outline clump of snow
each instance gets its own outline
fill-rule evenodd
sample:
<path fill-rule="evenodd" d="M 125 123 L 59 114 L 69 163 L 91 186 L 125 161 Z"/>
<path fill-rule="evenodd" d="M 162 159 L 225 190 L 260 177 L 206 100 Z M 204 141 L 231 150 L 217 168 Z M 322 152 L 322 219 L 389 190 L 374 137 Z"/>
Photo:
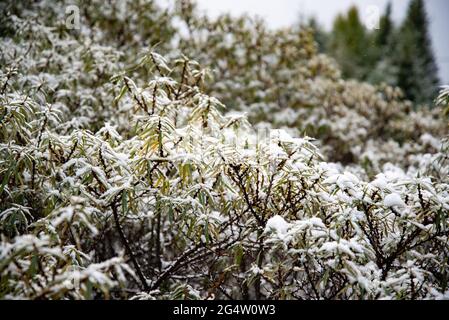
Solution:
<path fill-rule="evenodd" d="M 390 193 L 392 194 L 388 194 L 384 199 L 384 205 L 388 207 L 396 207 L 394 206 L 400 207 L 404 207 L 406 206 L 402 199 L 401 198 L 397 193 Z"/>
<path fill-rule="evenodd" d="M 426 145 L 426 144 L 429 145 L 435 149 L 438 150 L 441 148 L 441 143 L 440 139 L 436 138 L 430 134 L 428 133 L 424 133 L 420 138 L 421 141 Z"/>

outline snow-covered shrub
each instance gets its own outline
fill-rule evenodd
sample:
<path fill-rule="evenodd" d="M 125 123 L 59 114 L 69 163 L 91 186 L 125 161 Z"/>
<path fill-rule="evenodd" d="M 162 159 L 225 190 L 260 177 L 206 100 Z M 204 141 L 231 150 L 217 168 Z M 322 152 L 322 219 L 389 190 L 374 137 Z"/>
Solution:
<path fill-rule="evenodd" d="M 449 101 L 449 86 L 443 86 L 437 99 L 436 104 L 438 105 L 446 108 L 445 110 L 446 114 L 448 113 Z"/>
<path fill-rule="evenodd" d="M 409 103 L 401 100 L 397 89 L 341 80 L 337 66 L 328 57 L 318 54 L 308 31 L 267 30 L 261 22 L 224 16 L 215 21 L 198 18 L 188 5 L 162 10 L 151 1 L 138 1 L 119 6 L 110 2 L 80 3 L 82 30 L 67 30 L 63 24 L 66 2 L 37 1 L 29 6 L 7 2 L 10 15 L 2 16 L 0 98 L 0 297 L 6 299 L 83 299 L 96 298 L 169 299 L 252 298 L 263 299 L 381 299 L 448 298 L 448 254 L 449 170 L 447 141 L 440 142 L 448 125 L 435 116 L 438 111 L 412 111 Z M 222 71 L 218 76 L 195 60 Z M 160 54 L 149 47 L 161 39 Z"/>

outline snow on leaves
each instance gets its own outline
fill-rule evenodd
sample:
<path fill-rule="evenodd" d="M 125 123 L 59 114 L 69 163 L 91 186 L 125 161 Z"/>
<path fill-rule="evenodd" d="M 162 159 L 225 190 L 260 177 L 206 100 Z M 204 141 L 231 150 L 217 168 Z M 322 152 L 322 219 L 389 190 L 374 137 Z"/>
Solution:
<path fill-rule="evenodd" d="M 177 12 L 160 13 L 154 2 L 141 0 L 137 9 L 129 3 L 130 12 L 118 12 L 105 2 L 85 8 L 97 22 L 78 32 L 59 32 L 47 25 L 63 12 L 61 5 L 43 1 L 37 18 L 11 16 L 7 25 L 18 29 L 23 42 L 6 35 L 1 39 L 3 69 L 0 75 L 0 251 L 1 298 L 48 299 L 120 298 L 125 299 L 207 298 L 248 299 L 356 299 L 447 298 L 449 184 L 448 141 L 439 139 L 444 124 L 433 116 L 435 111 L 408 111 L 395 88 L 382 88 L 340 79 L 337 67 L 326 57 L 317 53 L 306 30 L 269 31 L 255 21 L 238 20 L 239 29 L 231 31 L 225 17 L 218 18 L 219 23 L 204 21 L 177 41 L 176 49 L 163 42 L 157 49 L 168 53 L 165 57 L 151 49 L 141 53 L 142 40 L 172 39 L 171 19 L 185 19 Z M 180 50 L 218 70 L 211 72 L 192 59 L 178 54 Z M 437 103 L 444 105 L 448 89 L 444 89 Z M 125 15 L 134 18 L 124 29 Z"/>

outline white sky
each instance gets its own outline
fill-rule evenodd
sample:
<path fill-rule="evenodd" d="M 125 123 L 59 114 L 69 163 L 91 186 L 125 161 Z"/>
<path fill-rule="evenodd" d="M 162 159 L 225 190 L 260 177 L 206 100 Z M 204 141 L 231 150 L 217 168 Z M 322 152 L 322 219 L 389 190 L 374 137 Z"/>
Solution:
<path fill-rule="evenodd" d="M 353 4 L 357 5 L 362 15 L 362 17 L 367 14 L 372 6 L 376 6 L 383 12 L 388 0 L 197 0 L 199 7 L 211 16 L 216 16 L 227 11 L 234 15 L 239 15 L 243 13 L 247 13 L 265 18 L 265 19 L 272 28 L 287 26 L 292 24 L 298 21 L 300 16 L 315 16 L 324 27 L 329 30 L 336 15 L 341 12 L 344 12 Z M 440 77 L 445 84 L 449 84 L 449 0 L 425 0 L 431 26 L 431 32 L 434 48 L 438 62 L 440 71 Z M 404 18 L 409 0 L 393 0 L 393 18 L 399 23 Z"/>

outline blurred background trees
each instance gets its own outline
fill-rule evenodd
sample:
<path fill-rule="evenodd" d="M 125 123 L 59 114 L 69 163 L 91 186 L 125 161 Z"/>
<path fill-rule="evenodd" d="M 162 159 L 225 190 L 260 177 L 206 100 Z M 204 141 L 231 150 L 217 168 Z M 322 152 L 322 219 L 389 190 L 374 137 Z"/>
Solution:
<path fill-rule="evenodd" d="M 374 39 L 374 35 L 369 33 L 361 21 L 357 7 L 351 7 L 346 15 L 338 15 L 335 19 L 329 46 L 329 53 L 337 60 L 341 67 L 342 71 L 344 77 L 365 80 L 368 76 L 372 67 L 375 50 L 368 48 L 377 48 L 371 44 Z"/>
<path fill-rule="evenodd" d="M 404 21 L 398 26 L 393 23 L 391 16 L 391 4 L 388 4 L 380 20 L 379 28 L 372 31 L 367 29 L 361 20 L 357 7 L 351 7 L 347 13 L 336 17 L 333 28 L 327 35 L 314 19 L 308 25 L 314 29 L 317 36 L 317 41 L 321 50 L 335 58 L 341 68 L 343 77 L 367 81 L 374 84 L 386 83 L 386 84 L 400 87 L 407 98 L 419 105 L 426 104 L 432 105 L 440 83 L 438 76 L 438 70 L 429 33 L 429 22 L 423 0 L 411 0 Z"/>

